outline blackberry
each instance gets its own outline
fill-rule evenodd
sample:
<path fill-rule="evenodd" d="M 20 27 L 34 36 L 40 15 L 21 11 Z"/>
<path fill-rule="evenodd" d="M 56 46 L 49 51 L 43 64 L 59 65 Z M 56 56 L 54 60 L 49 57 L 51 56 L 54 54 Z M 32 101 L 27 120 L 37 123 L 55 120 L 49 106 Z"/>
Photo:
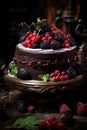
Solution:
<path fill-rule="evenodd" d="M 68 40 L 69 44 L 70 42 L 70 46 L 72 46 L 76 45 L 76 43 L 74 39 L 75 38 L 71 38 L 69 39 Z"/>
<path fill-rule="evenodd" d="M 55 50 L 61 48 L 61 42 L 53 40 L 51 43 L 51 48 Z"/>
<path fill-rule="evenodd" d="M 62 41 L 64 37 L 62 34 L 54 34 L 54 39 L 58 41 Z"/>
<path fill-rule="evenodd" d="M 39 22 L 38 26 L 39 26 L 41 30 L 40 33 L 41 34 L 45 34 L 46 32 L 50 32 L 51 30 L 51 29 L 48 23 L 46 23 L 48 22 L 44 20 L 40 22 Z"/>
<path fill-rule="evenodd" d="M 45 49 L 50 49 L 51 48 L 49 40 L 47 40 L 43 41 L 40 45 L 40 48 Z"/>
<path fill-rule="evenodd" d="M 39 41 L 37 42 L 32 44 L 32 48 L 40 48 L 40 42 Z"/>
<path fill-rule="evenodd" d="M 69 76 L 71 78 L 75 78 L 77 74 L 75 70 L 71 67 L 69 67 L 66 71 L 66 72 Z"/>
<path fill-rule="evenodd" d="M 22 68 L 18 70 L 17 76 L 19 79 L 26 80 L 31 79 L 31 77 L 27 71 L 23 68 Z"/>
<path fill-rule="evenodd" d="M 62 117 L 62 121 L 68 126 L 72 126 L 75 120 L 74 119 L 71 113 L 67 113 Z"/>

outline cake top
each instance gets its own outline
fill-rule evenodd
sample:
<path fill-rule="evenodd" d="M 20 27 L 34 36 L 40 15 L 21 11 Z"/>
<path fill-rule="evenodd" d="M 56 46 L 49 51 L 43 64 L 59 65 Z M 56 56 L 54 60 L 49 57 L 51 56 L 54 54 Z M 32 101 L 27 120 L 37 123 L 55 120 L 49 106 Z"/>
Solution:
<path fill-rule="evenodd" d="M 36 23 L 34 22 L 33 21 L 29 27 L 26 23 L 21 23 L 20 26 L 21 24 L 23 28 L 25 27 L 27 28 L 26 31 L 23 32 L 19 39 L 19 41 L 23 47 L 24 46 L 25 48 L 40 49 L 50 49 L 57 50 L 61 48 L 69 48 L 76 45 L 76 43 L 74 39 L 71 35 L 72 34 L 67 34 L 60 29 L 54 26 L 50 26 L 47 21 L 46 19 L 42 19 L 42 21 L 39 17 L 36 22 Z"/>

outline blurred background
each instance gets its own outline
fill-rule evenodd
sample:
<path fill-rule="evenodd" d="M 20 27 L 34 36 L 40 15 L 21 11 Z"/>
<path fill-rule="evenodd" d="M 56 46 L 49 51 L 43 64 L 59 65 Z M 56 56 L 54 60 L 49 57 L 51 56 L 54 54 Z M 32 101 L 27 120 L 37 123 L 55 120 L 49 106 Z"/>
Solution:
<path fill-rule="evenodd" d="M 10 60 L 11 61 L 14 55 L 15 47 L 17 43 L 18 45 L 18 25 L 22 22 L 27 22 L 25 23 L 29 24 L 33 21 L 35 21 L 39 16 L 42 20 L 42 18 L 46 18 L 48 20 L 49 24 L 54 24 L 55 19 L 57 10 L 62 9 L 64 12 L 65 14 L 65 11 L 67 8 L 70 1 L 70 0 L 35 0 L 3 0 L 1 4 L 0 2 L 0 36 L 1 41 L 0 46 L 0 58 L 5 59 L 8 64 Z M 80 18 L 84 20 L 85 27 L 87 27 L 87 17 L 86 12 L 87 9 L 86 4 L 86 0 L 72 0 L 72 9 L 74 12 L 74 16 L 77 21 Z"/>

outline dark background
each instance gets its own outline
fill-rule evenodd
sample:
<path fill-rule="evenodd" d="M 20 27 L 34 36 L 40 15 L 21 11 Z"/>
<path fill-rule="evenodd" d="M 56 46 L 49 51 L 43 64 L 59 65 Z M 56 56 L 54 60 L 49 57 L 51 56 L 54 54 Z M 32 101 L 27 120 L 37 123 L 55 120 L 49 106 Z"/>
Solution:
<path fill-rule="evenodd" d="M 33 21 L 37 19 L 39 16 L 42 19 L 47 17 L 46 14 L 46 10 L 48 6 L 49 0 L 3 0 L 1 4 L 0 2 L 0 41 L 1 39 L 0 48 L 0 58 L 2 58 L 6 60 L 8 62 L 13 59 L 16 44 L 18 43 L 18 36 L 17 32 L 18 30 L 18 26 L 20 23 L 25 21 L 25 22 L 29 24 Z M 84 0 L 73 0 L 72 5 L 74 11 L 76 11 L 77 2 L 78 3 L 80 3 L 80 11 L 79 18 L 82 18 L 84 21 L 85 26 L 87 26 L 87 18 L 86 9 L 87 11 L 86 1 Z M 66 8 L 67 4 L 68 4 L 68 0 L 61 0 L 61 2 L 60 4 L 60 0 L 50 0 L 52 5 L 57 9 L 63 8 L 62 9 Z"/>

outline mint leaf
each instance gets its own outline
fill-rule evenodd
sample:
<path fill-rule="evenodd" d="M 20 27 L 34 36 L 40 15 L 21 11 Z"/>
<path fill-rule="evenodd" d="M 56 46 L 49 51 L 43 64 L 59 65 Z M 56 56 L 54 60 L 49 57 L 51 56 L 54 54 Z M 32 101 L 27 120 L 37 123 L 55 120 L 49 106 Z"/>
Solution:
<path fill-rule="evenodd" d="M 15 65 L 17 64 L 11 64 L 10 69 L 11 69 L 10 73 L 12 73 L 10 74 L 15 76 L 17 74 L 18 70 L 17 66 Z"/>
<path fill-rule="evenodd" d="M 44 82 L 48 82 L 52 79 L 51 78 L 49 74 L 46 74 L 42 75 L 37 76 Z"/>
<path fill-rule="evenodd" d="M 13 122 L 12 128 L 24 128 L 25 123 L 24 125 L 24 119 L 22 118 L 20 118 L 16 120 L 14 124 Z"/>
<path fill-rule="evenodd" d="M 12 128 L 24 128 L 26 130 L 38 130 L 38 125 L 37 125 L 41 120 L 41 119 L 35 116 L 27 116 L 29 117 L 21 118 L 18 119 L 13 123 Z"/>

